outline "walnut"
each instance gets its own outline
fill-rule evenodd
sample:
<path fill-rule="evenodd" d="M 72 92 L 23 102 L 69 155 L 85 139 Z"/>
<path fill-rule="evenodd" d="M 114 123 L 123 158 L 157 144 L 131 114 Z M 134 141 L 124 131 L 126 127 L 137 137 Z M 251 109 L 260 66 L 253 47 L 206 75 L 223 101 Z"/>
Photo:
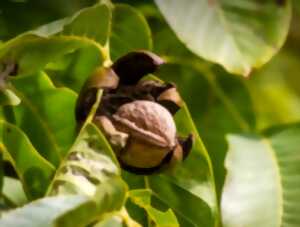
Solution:
<path fill-rule="evenodd" d="M 160 105 L 154 102 L 142 100 L 138 100 L 133 102 L 122 105 L 118 110 L 113 116 L 113 118 L 116 123 L 117 128 L 125 130 L 128 133 L 135 136 L 140 139 L 158 146 L 170 148 L 174 148 L 176 141 L 176 126 L 174 122 L 173 117 L 167 109 Z"/>
<path fill-rule="evenodd" d="M 130 53 L 119 59 L 109 68 L 100 68 L 90 77 L 81 92 L 77 102 L 76 112 L 77 120 L 80 124 L 85 119 L 95 99 L 96 91 L 100 88 L 104 90 L 103 96 L 94 118 L 94 122 L 104 133 L 111 145 L 122 167 L 127 170 L 139 174 L 152 174 L 162 169 L 166 166 L 173 166 L 177 163 L 185 159 L 192 147 L 193 141 L 192 134 L 185 139 L 177 137 L 176 127 L 173 116 L 181 107 L 183 102 L 174 84 L 170 83 L 165 83 L 155 80 L 141 80 L 143 76 L 149 73 L 153 73 L 163 62 L 163 60 L 151 52 L 143 51 L 137 51 Z"/>
<path fill-rule="evenodd" d="M 167 109 L 157 103 L 149 101 L 139 100 L 121 106 L 116 113 L 112 116 L 114 124 L 117 130 L 129 134 L 129 139 L 128 144 L 124 150 L 120 153 L 120 159 L 127 164 L 139 168 L 151 168 L 159 165 L 167 154 L 173 150 L 176 144 L 176 127 L 172 116 Z"/>

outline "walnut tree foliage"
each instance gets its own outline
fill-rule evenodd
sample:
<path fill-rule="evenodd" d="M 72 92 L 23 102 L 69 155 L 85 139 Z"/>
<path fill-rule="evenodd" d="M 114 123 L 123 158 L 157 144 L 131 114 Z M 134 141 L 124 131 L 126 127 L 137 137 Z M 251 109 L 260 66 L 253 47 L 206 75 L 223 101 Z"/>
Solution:
<path fill-rule="evenodd" d="M 0 189 L 0 226 L 10 227 L 55 226 L 134 227 L 139 226 L 182 227 L 300 227 L 300 81 L 298 76 L 300 61 L 300 9 L 298 1 L 282 0 L 160 0 L 146 1 L 74 0 L 70 1 L 0 0 Z M 104 94 L 102 89 L 97 90 L 96 97 L 85 121 L 79 125 L 75 118 L 76 100 L 86 80 L 98 67 L 108 67 L 127 53 L 139 50 L 152 51 L 166 62 L 149 78 L 157 78 L 161 81 L 174 83 L 183 100 L 182 107 L 174 116 L 178 136 L 193 135 L 194 141 L 191 151 L 185 160 L 172 168 L 149 175 L 134 174 L 123 169 L 114 150 L 101 129 L 94 124 L 93 120 Z"/>

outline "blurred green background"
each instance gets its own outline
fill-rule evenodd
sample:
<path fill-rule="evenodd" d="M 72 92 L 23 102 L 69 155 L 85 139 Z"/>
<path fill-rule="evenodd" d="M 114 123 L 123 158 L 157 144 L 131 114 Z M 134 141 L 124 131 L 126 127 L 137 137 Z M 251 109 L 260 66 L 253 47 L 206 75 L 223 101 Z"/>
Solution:
<path fill-rule="evenodd" d="M 171 63 L 164 66 L 158 74 L 163 79 L 177 82 L 178 87 L 189 107 L 196 125 L 212 159 L 218 186 L 222 185 L 225 171 L 223 165 L 224 159 L 227 149 L 227 144 L 224 136 L 229 133 L 238 133 L 250 131 L 260 131 L 271 126 L 282 124 L 289 124 L 300 120 L 300 1 L 296 0 L 293 3 L 293 15 L 289 33 L 286 43 L 276 56 L 268 63 L 260 69 L 252 73 L 248 79 L 228 74 L 223 68 L 206 61 L 196 56 L 188 50 L 184 46 L 175 36 L 152 1 L 146 0 L 121 0 L 112 2 L 125 3 L 135 6 L 146 16 L 153 35 L 153 51 L 169 59 Z M 71 15 L 80 9 L 94 4 L 97 0 L 70 0 L 66 1 L 54 0 L 0 0 L 0 41 L 5 41 L 23 32 L 37 27 L 43 24 Z"/>

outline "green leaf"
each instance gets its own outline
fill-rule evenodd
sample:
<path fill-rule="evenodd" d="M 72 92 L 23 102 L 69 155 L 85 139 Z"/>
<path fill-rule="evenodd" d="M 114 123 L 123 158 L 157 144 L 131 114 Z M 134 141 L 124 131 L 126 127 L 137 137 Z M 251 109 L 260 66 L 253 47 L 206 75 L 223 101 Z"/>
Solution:
<path fill-rule="evenodd" d="M 27 195 L 30 199 L 36 198 L 42 196 L 45 192 L 49 184 L 54 172 L 54 168 L 46 159 L 42 158 L 32 145 L 26 135 L 17 127 L 9 123 L 0 120 L 0 148 L 1 152 L 5 155 L 16 171 L 19 177 L 22 182 L 24 189 Z"/>
<path fill-rule="evenodd" d="M 59 161 L 63 158 L 75 140 L 76 124 L 74 114 L 76 98 L 76 94 L 67 88 L 55 88 L 45 73 L 38 73 L 30 76 L 18 77 L 11 81 L 14 88 L 14 92 L 21 98 L 22 103 L 15 108 L 14 108 L 16 123 L 28 136 L 33 144 L 44 158 L 45 158 L 55 165 L 58 165 Z"/>
<path fill-rule="evenodd" d="M 300 126 L 297 124 L 271 131 L 264 136 L 246 135 L 232 135 L 228 136 L 229 146 L 229 152 L 225 163 L 228 173 L 222 199 L 222 214 L 224 227 L 251 227 L 255 226 L 259 227 L 296 226 L 300 226 L 300 219 L 299 215 L 300 209 L 299 201 L 300 193 L 300 168 L 299 149 L 300 143 L 299 139 L 300 133 Z"/>
<path fill-rule="evenodd" d="M 102 59 L 101 53 L 96 49 L 92 45 L 90 47 L 79 49 L 73 53 L 68 54 L 63 56 L 57 60 L 49 63 L 46 67 L 46 72 L 50 75 L 51 79 L 55 82 L 56 85 L 61 86 L 65 86 L 75 91 L 75 92 L 79 92 L 84 83 L 97 67 L 102 64 L 101 57 Z"/>
<path fill-rule="evenodd" d="M 48 191 L 48 194 L 52 195 L 59 194 L 82 194 L 90 196 L 94 196 L 98 186 L 109 179 L 119 177 L 120 175 L 120 170 L 118 163 L 110 146 L 101 132 L 92 122 L 94 116 L 100 103 L 101 95 L 103 90 L 99 89 L 96 96 L 96 100 L 92 107 L 88 116 L 82 127 L 74 144 L 68 153 L 67 157 L 61 162 L 56 174 Z"/>
<path fill-rule="evenodd" d="M 83 21 L 80 23 L 75 19 L 78 23 L 68 25 L 68 30 L 75 30 L 75 35 L 83 35 L 87 38 L 93 40 L 95 36 L 100 38 L 95 39 L 106 47 L 104 55 L 110 55 L 113 60 L 118 58 L 131 51 L 139 49 L 151 49 L 152 45 L 151 34 L 150 29 L 143 15 L 133 8 L 127 5 L 121 4 L 117 4 L 113 6 L 107 3 L 103 3 L 109 8 L 109 12 L 105 13 L 105 17 L 94 7 L 88 8 L 81 11 L 82 13 L 78 15 L 78 20 Z M 70 54 L 47 66 L 48 71 L 50 70 L 53 79 L 57 84 L 66 86 L 78 92 L 82 86 L 85 80 L 89 77 L 96 67 L 102 64 L 110 64 L 109 60 L 109 56 L 105 56 L 107 61 L 102 63 L 100 60 L 99 51 L 92 46 L 88 48 L 80 49 Z M 99 21 L 102 16 L 103 18 L 101 21 L 109 22 L 109 28 L 103 26 L 103 22 L 93 23 L 84 23 L 87 21 L 93 21 L 94 16 L 99 18 L 94 21 Z M 104 28 L 101 30 L 106 31 L 100 37 L 99 30 L 99 26 Z M 132 32 L 133 30 L 139 33 L 138 37 Z M 101 5 L 96 7 L 101 9 L 105 7 Z M 84 31 L 84 34 L 79 33 Z M 107 41 L 103 43 L 105 39 Z"/>
<path fill-rule="evenodd" d="M 288 30 L 291 17 L 291 6 L 290 1 L 285 1 L 281 4 L 274 0 L 262 1 L 243 0 L 233 1 L 225 0 L 221 1 L 191 0 L 188 2 L 180 0 L 155 0 L 156 3 L 169 24 L 184 44 L 192 51 L 201 57 L 213 62 L 220 64 L 230 72 L 247 76 L 253 69 L 261 66 L 267 62 L 280 48 L 283 44 L 287 35 Z"/>
<path fill-rule="evenodd" d="M 151 32 L 146 20 L 140 12 L 129 6 L 124 4 L 116 4 L 113 8 L 112 14 L 113 13 L 111 30 L 110 39 L 110 48 L 111 58 L 114 60 L 122 56 L 131 51 L 139 49 L 151 49 L 152 45 Z"/>
<path fill-rule="evenodd" d="M 55 194 L 82 194 L 91 196 L 95 195 L 98 186 L 109 179 L 118 177 L 121 173 L 116 160 L 112 151 L 101 132 L 92 124 L 88 123 L 81 131 L 74 145 L 69 152 L 67 158 L 61 164 L 53 180 L 52 186 L 49 191 L 50 195 Z"/>
<path fill-rule="evenodd" d="M 109 216 L 115 213 L 120 211 L 123 205 L 126 194 L 127 188 L 123 181 L 119 178 L 114 178 L 112 177 L 106 181 L 101 183 L 97 188 L 96 194 L 89 200 L 96 204 L 88 208 L 82 207 L 80 209 L 76 209 L 62 215 L 55 221 L 57 226 L 61 226 L 63 227 L 68 226 L 72 227 L 73 226 L 82 226 L 89 223 L 94 220 L 103 219 L 103 217 Z M 74 217 L 78 217 L 79 221 L 74 221 Z"/>
<path fill-rule="evenodd" d="M 42 32 L 36 32 L 40 35 L 35 35 L 33 31 L 32 33 L 21 35 L 12 40 L 9 41 L 2 45 L 0 51 L 0 60 L 3 61 L 8 60 L 14 62 L 18 65 L 18 74 L 21 75 L 30 74 L 42 69 L 47 63 L 56 59 L 61 56 L 79 49 L 88 47 L 93 46 L 98 49 L 100 58 L 99 61 L 101 62 L 103 58 L 102 50 L 100 45 L 93 41 L 85 38 L 76 37 L 68 36 L 58 36 L 56 37 L 52 36 L 51 38 L 42 36 Z"/>
<path fill-rule="evenodd" d="M 91 198 L 83 195 L 63 195 L 52 197 L 46 197 L 28 204 L 21 208 L 13 210 L 2 215 L 0 221 L 0 226 L 13 227 L 39 227 L 41 226 L 46 227 L 50 226 L 67 227 L 75 227 L 84 226 L 99 218 L 104 214 L 108 212 L 112 212 L 121 208 L 123 204 L 123 200 L 120 200 L 120 197 L 124 196 L 126 187 L 122 181 L 118 179 L 110 179 L 99 186 L 95 197 Z"/>
<path fill-rule="evenodd" d="M 23 227 L 29 226 L 32 227 L 49 226 L 53 226 L 53 224 L 58 217 L 67 212 L 73 210 L 77 208 L 84 207 L 91 209 L 93 206 L 88 198 L 80 195 L 72 196 L 68 196 L 50 197 L 46 197 L 28 204 L 21 208 L 13 210 L 7 213 L 5 213 L 1 216 L 0 223 L 1 226 L 14 227 L 22 226 Z M 76 224 L 78 220 L 77 216 L 73 216 L 74 224 Z"/>
<path fill-rule="evenodd" d="M 101 47 L 107 45 L 112 15 L 111 9 L 105 4 L 97 4 L 97 5 L 83 9 L 77 13 L 71 18 L 66 18 L 63 22 L 59 31 L 61 31 L 60 35 L 73 38 L 76 37 L 79 39 L 95 44 L 78 49 L 73 52 L 63 56 L 51 62 L 47 65 L 47 69 L 52 75 L 52 80 L 56 82 L 59 85 L 67 86 L 77 92 L 79 92 L 85 81 L 92 73 L 96 67 L 103 64 L 104 60 L 108 60 L 109 56 L 108 51 Z M 103 51 L 99 52 L 99 49 Z"/>
<path fill-rule="evenodd" d="M 23 205 L 28 202 L 24 191 L 23 188 L 21 181 L 17 179 L 9 177 L 4 177 L 4 180 L 2 192 L 3 197 L 8 200 L 15 206 L 19 206 Z"/>
<path fill-rule="evenodd" d="M 167 60 L 168 63 L 170 59 L 171 58 L 180 58 L 182 64 L 187 60 L 199 61 L 203 63 L 204 61 L 194 54 L 188 49 L 185 46 L 176 36 L 174 32 L 165 24 L 160 20 L 157 20 L 161 23 L 157 30 L 154 37 L 153 35 L 154 51 L 157 53 L 159 53 L 159 55 L 164 56 Z M 205 63 L 209 64 L 208 62 Z"/>
<path fill-rule="evenodd" d="M 8 88 L 3 88 L 5 89 L 0 89 L 0 105 L 2 106 L 9 105 L 14 106 L 19 105 L 21 101 L 17 95 L 10 89 Z"/>
<path fill-rule="evenodd" d="M 171 209 L 168 210 L 164 212 L 161 211 L 152 207 L 151 204 L 151 196 L 152 194 L 150 190 L 133 190 L 129 192 L 129 196 L 132 201 L 139 206 L 145 209 L 150 218 L 154 225 L 155 226 L 164 227 L 168 227 L 172 226 L 174 227 L 179 226 L 178 222 L 175 215 L 174 214 Z"/>
<path fill-rule="evenodd" d="M 78 136 L 74 144 L 68 153 L 67 157 L 63 160 L 58 169 L 51 185 L 48 190 L 48 195 L 57 195 L 68 194 L 85 195 L 97 202 L 97 206 L 92 212 L 88 210 L 82 211 L 74 210 L 66 214 L 56 222 L 60 226 L 73 226 L 73 221 L 72 216 L 77 215 L 84 218 L 89 218 L 89 220 L 96 215 L 98 219 L 104 213 L 110 217 L 109 213 L 113 211 L 120 212 L 121 208 L 123 207 L 127 190 L 126 186 L 120 176 L 120 170 L 114 154 L 102 133 L 91 123 L 94 115 L 99 105 L 102 93 L 102 90 L 98 89 L 96 101 L 91 110 L 90 113 L 82 127 Z"/>

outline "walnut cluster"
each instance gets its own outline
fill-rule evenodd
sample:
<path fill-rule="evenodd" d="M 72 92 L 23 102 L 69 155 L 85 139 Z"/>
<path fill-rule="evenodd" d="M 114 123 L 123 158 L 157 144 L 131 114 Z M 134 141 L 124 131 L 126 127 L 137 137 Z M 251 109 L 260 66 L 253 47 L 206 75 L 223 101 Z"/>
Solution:
<path fill-rule="evenodd" d="M 173 116 L 182 106 L 182 100 L 174 84 L 170 83 L 164 83 L 156 80 L 142 79 L 145 75 L 155 72 L 159 66 L 165 62 L 162 59 L 153 53 L 145 51 L 136 51 L 128 54 L 120 58 L 109 68 L 102 67 L 97 69 L 84 85 L 77 101 L 76 114 L 76 118 L 79 123 L 85 120 L 96 98 L 96 92 L 100 87 L 104 90 L 100 105 L 97 110 L 93 121 L 103 132 L 112 146 L 121 165 L 126 170 L 139 174 L 151 174 L 169 166 L 173 166 L 177 163 L 185 159 L 191 149 L 193 141 L 192 134 L 184 139 L 177 136 L 176 127 Z"/>

